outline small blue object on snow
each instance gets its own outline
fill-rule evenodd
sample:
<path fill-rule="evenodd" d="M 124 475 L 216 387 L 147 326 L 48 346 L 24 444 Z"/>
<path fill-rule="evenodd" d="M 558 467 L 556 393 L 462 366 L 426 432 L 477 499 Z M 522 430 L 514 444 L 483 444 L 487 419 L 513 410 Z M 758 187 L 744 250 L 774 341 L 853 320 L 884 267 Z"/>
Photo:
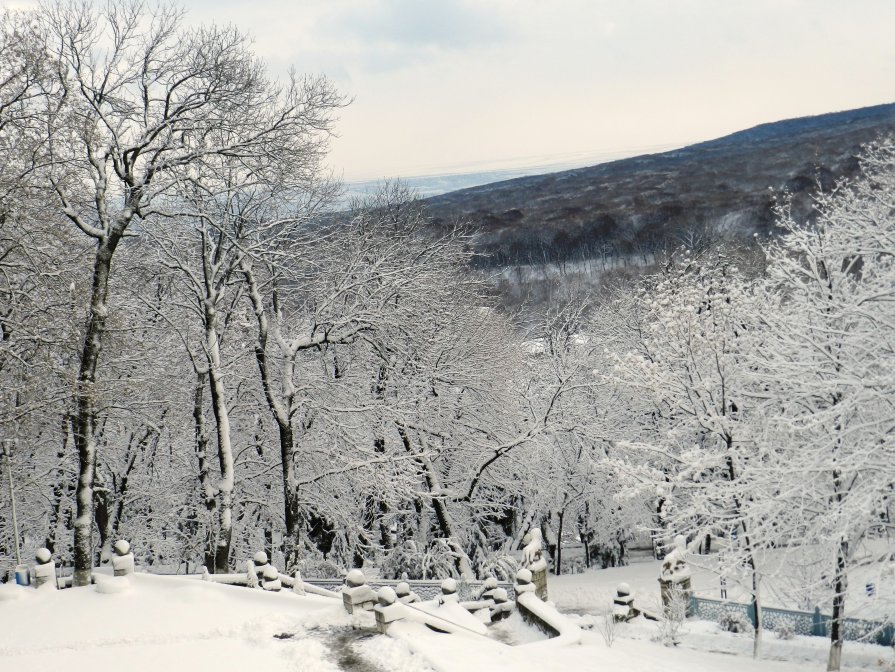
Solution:
<path fill-rule="evenodd" d="M 17 585 L 26 586 L 30 586 L 30 575 L 28 565 L 24 564 L 20 564 L 15 567 L 15 580 Z"/>
<path fill-rule="evenodd" d="M 866 593 L 868 597 L 870 597 L 874 596 L 875 592 L 875 584 L 873 583 L 867 583 L 865 586 Z"/>

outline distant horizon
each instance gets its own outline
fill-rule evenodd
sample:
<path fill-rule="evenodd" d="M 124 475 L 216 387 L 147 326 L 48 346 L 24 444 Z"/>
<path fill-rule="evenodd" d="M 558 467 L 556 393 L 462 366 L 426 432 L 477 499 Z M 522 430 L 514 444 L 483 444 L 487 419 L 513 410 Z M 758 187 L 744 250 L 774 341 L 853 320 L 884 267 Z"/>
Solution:
<path fill-rule="evenodd" d="M 687 141 L 598 152 L 579 152 L 577 160 L 562 154 L 546 155 L 539 157 L 520 157 L 516 159 L 498 159 L 461 166 L 443 166 L 441 171 L 436 167 L 417 173 L 408 171 L 387 176 L 345 180 L 346 197 L 374 192 L 377 185 L 394 180 L 403 182 L 416 191 L 421 198 L 428 198 L 458 190 L 491 184 L 523 177 L 554 173 L 595 166 L 615 161 L 678 150 L 694 145 L 717 140 L 762 126 L 801 119 L 807 119 L 895 104 L 893 100 L 854 108 L 831 110 L 814 114 L 763 121 L 716 136 L 698 138 Z"/>
<path fill-rule="evenodd" d="M 720 3 L 715 0 L 633 0 L 624 4 L 607 0 L 442 0 L 432 4 L 410 0 L 269 0 L 249 6 L 237 0 L 192 0 L 185 5 L 191 23 L 230 23 L 254 36 L 256 49 L 273 73 L 283 76 L 293 65 L 299 73 L 324 74 L 353 102 L 341 111 L 327 165 L 349 182 L 487 170 L 561 161 L 569 155 L 642 154 L 637 148 L 690 144 L 768 122 L 869 106 L 888 94 L 895 53 L 889 27 L 895 23 L 895 4 L 884 0 L 756 0 L 746 3 Z"/>
<path fill-rule="evenodd" d="M 374 192 L 379 184 L 391 181 L 400 181 L 415 190 L 421 198 L 427 198 L 462 189 L 482 186 L 523 177 L 555 173 L 609 163 L 613 161 L 683 148 L 695 143 L 687 142 L 598 153 L 589 153 L 576 160 L 559 158 L 565 155 L 548 155 L 541 157 L 526 157 L 529 161 L 508 159 L 465 166 L 459 166 L 454 170 L 446 166 L 442 173 L 435 169 L 417 174 L 410 172 L 364 179 L 345 180 L 346 197 Z M 508 162 L 516 165 L 506 166 Z"/>
<path fill-rule="evenodd" d="M 604 0 L 447 0 L 425 3 L 414 0 L 266 0 L 249 5 L 239 0 L 181 0 L 188 25 L 233 25 L 253 38 L 255 51 L 275 78 L 290 73 L 326 76 L 350 103 L 340 110 L 326 163 L 335 176 L 352 183 L 397 177 L 456 174 L 571 162 L 581 165 L 605 160 L 604 155 L 635 155 L 646 147 L 683 146 L 764 123 L 874 105 L 889 94 L 895 51 L 890 28 L 895 22 L 895 3 L 885 0 L 754 0 L 738 3 L 709 0 L 633 0 L 623 3 Z M 0 0 L 0 6 L 10 9 L 35 8 L 39 0 Z"/>

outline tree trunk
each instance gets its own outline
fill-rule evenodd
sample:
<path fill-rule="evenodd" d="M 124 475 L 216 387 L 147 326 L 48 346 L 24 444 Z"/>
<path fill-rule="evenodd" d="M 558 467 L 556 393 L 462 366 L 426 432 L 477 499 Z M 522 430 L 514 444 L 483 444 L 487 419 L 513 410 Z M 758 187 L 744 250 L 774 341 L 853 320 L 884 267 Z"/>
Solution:
<path fill-rule="evenodd" d="M 760 584 L 760 577 L 755 565 L 754 559 L 751 552 L 749 562 L 752 572 L 752 576 L 753 596 L 752 607 L 754 611 L 754 623 L 755 629 L 753 641 L 753 658 L 759 658 L 761 652 L 763 628 L 763 620 L 761 603 Z"/>
<path fill-rule="evenodd" d="M 298 489 L 296 482 L 293 459 L 294 443 L 294 434 L 290 421 L 283 422 L 274 414 L 279 433 L 280 453 L 282 468 L 282 482 L 284 501 L 284 513 L 286 533 L 283 542 L 283 550 L 287 570 L 293 569 L 300 559 L 299 543 L 301 531 L 301 512 Z"/>
<path fill-rule="evenodd" d="M 558 529 L 555 560 L 554 571 L 554 575 L 560 575 L 562 570 L 562 541 L 564 518 L 564 509 L 558 513 Z"/>
<path fill-rule="evenodd" d="M 455 564 L 462 579 L 473 580 L 475 576 L 468 556 L 460 544 L 455 532 L 451 515 L 443 498 L 439 496 L 433 496 L 431 499 L 434 512 L 439 528 L 444 539 L 455 554 Z M 399 425 L 398 431 L 405 449 L 411 454 L 415 455 L 417 464 L 421 467 L 427 487 L 430 493 L 440 493 L 442 489 L 439 477 L 430 461 L 424 455 L 414 451 L 412 444 L 405 428 Z"/>
<path fill-rule="evenodd" d="M 44 546 L 53 554 L 57 553 L 56 543 L 57 537 L 57 530 L 62 510 L 63 501 L 69 490 L 69 478 L 63 464 L 68 447 L 70 415 L 66 413 L 62 417 L 61 426 L 62 436 L 61 443 L 56 456 L 59 464 L 53 485 L 47 533 Z"/>
<path fill-rule="evenodd" d="M 258 336 L 254 350 L 266 402 L 278 429 L 279 438 L 284 504 L 285 535 L 283 539 L 283 550 L 287 572 L 291 571 L 298 562 L 300 554 L 299 543 L 302 524 L 302 517 L 293 459 L 295 443 L 292 421 L 289 410 L 292 401 L 289 394 L 275 395 L 273 376 L 267 356 L 267 346 L 271 330 L 260 289 L 250 265 L 245 265 L 241 268 L 248 287 L 248 294 L 255 314 L 258 327 Z M 284 352 L 287 362 L 285 374 L 291 377 L 291 359 L 292 353 Z"/>
<path fill-rule="evenodd" d="M 849 542 L 844 538 L 839 541 L 836 563 L 836 570 L 834 578 L 834 592 L 830 634 L 831 645 L 828 660 L 827 671 L 831 672 L 840 670 L 843 644 L 843 627 L 845 615 L 845 600 L 848 583 L 847 570 L 847 563 Z"/>
<path fill-rule="evenodd" d="M 204 552 L 204 565 L 211 574 L 215 572 L 215 551 L 213 524 L 213 513 L 217 505 L 215 490 L 210 478 L 208 460 L 208 436 L 206 428 L 203 397 L 205 388 L 208 383 L 208 376 L 206 371 L 198 371 L 194 393 L 194 405 L 193 412 L 195 439 L 195 447 L 198 464 L 198 478 L 203 500 L 207 514 L 206 541 Z"/>
<path fill-rule="evenodd" d="M 112 257 L 121 235 L 112 233 L 99 242 L 95 258 L 89 316 L 86 327 L 75 393 L 76 407 L 73 423 L 74 439 L 78 454 L 79 464 L 76 492 L 76 515 L 74 523 L 74 567 L 73 586 L 89 586 L 93 562 L 92 553 L 93 542 L 92 538 L 96 447 L 94 434 L 96 415 L 96 372 L 108 315 L 108 288 Z"/>
<path fill-rule="evenodd" d="M 205 305 L 206 334 L 205 338 L 209 365 L 208 377 L 212 407 L 216 424 L 219 462 L 221 477 L 217 489 L 220 494 L 220 507 L 218 513 L 218 526 L 214 557 L 215 573 L 227 573 L 229 569 L 229 558 L 232 534 L 232 493 L 235 478 L 231 440 L 231 431 L 222 371 L 219 339 L 217 333 L 217 314 L 212 301 L 207 299 Z"/>

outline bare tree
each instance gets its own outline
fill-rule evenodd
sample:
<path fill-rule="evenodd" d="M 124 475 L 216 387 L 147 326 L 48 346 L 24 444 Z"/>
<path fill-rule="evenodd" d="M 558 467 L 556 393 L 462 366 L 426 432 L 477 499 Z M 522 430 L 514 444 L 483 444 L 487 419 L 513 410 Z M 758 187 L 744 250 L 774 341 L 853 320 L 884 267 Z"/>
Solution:
<path fill-rule="evenodd" d="M 181 12 L 162 6 L 151 11 L 142 3 L 116 0 L 98 10 L 86 3 L 65 2 L 46 5 L 38 15 L 42 37 L 54 67 L 55 85 L 62 95 L 46 92 L 41 115 L 45 132 L 45 175 L 55 194 L 59 210 L 79 231 L 95 243 L 87 322 L 84 328 L 73 421 L 79 464 L 75 534 L 75 585 L 89 582 L 94 481 L 97 378 L 109 311 L 109 283 L 116 249 L 133 231 L 133 221 L 163 215 L 175 185 L 218 155 L 240 160 L 249 171 L 271 171 L 280 166 L 314 164 L 323 148 L 319 134 L 328 132 L 331 111 L 341 102 L 326 79 L 294 79 L 282 87 L 267 80 L 262 64 L 251 54 L 248 39 L 233 28 L 185 29 Z"/>

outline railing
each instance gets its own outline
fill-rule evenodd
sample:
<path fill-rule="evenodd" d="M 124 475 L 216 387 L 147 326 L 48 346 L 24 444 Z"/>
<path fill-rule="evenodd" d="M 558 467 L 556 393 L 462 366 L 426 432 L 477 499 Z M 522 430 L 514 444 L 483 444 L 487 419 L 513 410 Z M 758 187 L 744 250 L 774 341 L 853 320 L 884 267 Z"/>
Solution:
<path fill-rule="evenodd" d="M 773 608 L 761 608 L 763 629 L 777 630 L 788 626 L 795 635 L 829 637 L 831 617 L 820 613 L 819 607 L 813 613 Z M 885 646 L 895 645 L 895 625 L 887 623 L 847 618 L 843 620 L 843 636 L 845 640 L 875 643 Z M 753 605 L 691 597 L 691 606 L 693 615 L 701 619 L 719 622 L 725 614 L 744 616 L 755 626 L 756 620 Z"/>
<path fill-rule="evenodd" d="M 412 591 L 416 592 L 422 600 L 431 600 L 441 595 L 441 580 L 406 580 Z M 484 582 L 480 581 L 462 581 L 458 582 L 458 594 L 461 601 L 471 601 L 476 598 Z M 302 582 L 335 592 L 339 592 L 344 583 L 343 579 L 337 578 L 310 578 L 302 577 Z M 231 583 L 240 584 L 245 574 L 244 572 L 224 575 L 211 575 L 212 580 L 221 583 Z M 60 567 L 58 571 L 58 581 L 61 588 L 71 584 L 72 567 Z M 388 586 L 395 588 L 401 580 L 374 579 L 367 579 L 367 584 L 374 588 Z M 512 582 L 499 582 L 497 586 L 505 589 L 510 600 L 516 599 Z M 280 574 L 285 586 L 291 587 L 291 576 Z M 165 575 L 183 575 L 172 572 L 149 572 L 154 574 Z"/>
<path fill-rule="evenodd" d="M 431 600 L 441 595 L 441 580 L 406 580 L 413 592 L 417 593 L 422 600 Z M 480 581 L 458 581 L 458 593 L 460 601 L 470 601 L 475 599 L 484 582 Z M 343 583 L 343 579 L 322 579 L 302 577 L 302 582 L 306 583 L 333 591 L 339 591 Z M 366 583 L 375 589 L 385 586 L 395 587 L 401 580 L 368 579 Z M 515 598 L 515 594 L 512 583 L 502 582 L 497 586 L 504 588 L 511 600 Z"/>

